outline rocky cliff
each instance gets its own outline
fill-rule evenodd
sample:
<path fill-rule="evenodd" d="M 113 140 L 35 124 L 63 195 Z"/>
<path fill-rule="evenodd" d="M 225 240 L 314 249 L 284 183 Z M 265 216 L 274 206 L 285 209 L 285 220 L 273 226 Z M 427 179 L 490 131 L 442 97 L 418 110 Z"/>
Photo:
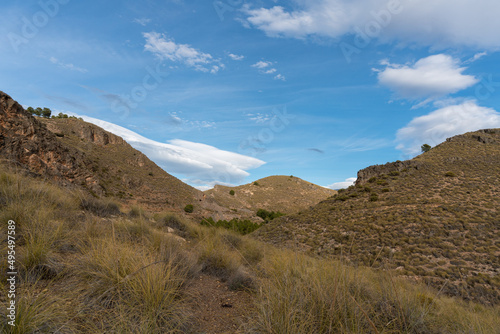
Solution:
<path fill-rule="evenodd" d="M 79 151 L 61 144 L 54 133 L 48 130 L 44 124 L 24 110 L 21 106 L 8 95 L 0 91 L 0 155 L 3 160 L 12 163 L 20 164 L 34 174 L 58 181 L 64 184 L 78 184 L 86 186 L 97 194 L 103 194 L 103 189 L 99 185 L 97 180 L 90 171 L 93 163 Z"/>

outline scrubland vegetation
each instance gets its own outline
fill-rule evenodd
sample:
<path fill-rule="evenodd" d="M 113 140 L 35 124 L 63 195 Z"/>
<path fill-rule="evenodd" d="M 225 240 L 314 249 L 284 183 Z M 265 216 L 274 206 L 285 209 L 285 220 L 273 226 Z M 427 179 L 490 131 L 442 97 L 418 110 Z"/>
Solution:
<path fill-rule="evenodd" d="M 9 171 L 2 167 L 0 174 L 0 250 L 1 254 L 0 307 L 6 309 L 7 236 L 7 220 L 16 221 L 16 257 L 18 270 L 16 327 L 9 326 L 5 317 L 0 320 L 1 333 L 199 333 L 200 319 L 194 319 L 191 309 L 194 301 L 189 291 L 192 282 L 200 273 L 216 277 L 233 289 L 247 291 L 256 306 L 250 308 L 238 332 L 245 333 L 499 333 L 499 307 L 488 307 L 447 297 L 431 288 L 395 277 L 392 272 L 354 267 L 340 261 L 315 258 L 289 250 L 280 250 L 229 230 L 205 226 L 174 213 L 150 214 L 137 206 L 126 212 L 111 200 L 94 198 L 82 192 L 65 189 Z"/>
<path fill-rule="evenodd" d="M 500 131 L 491 129 L 490 133 L 473 133 L 456 137 L 415 158 L 405 166 L 400 162 L 371 167 L 374 172 L 368 175 L 363 182 L 340 191 L 334 196 L 299 214 L 280 218 L 264 226 L 256 232 L 260 239 L 278 245 L 289 245 L 310 254 L 343 259 L 353 265 L 361 265 L 386 270 L 393 269 L 398 275 L 429 284 L 444 294 L 489 305 L 500 305 L 500 213 L 498 207 L 500 192 L 500 145 L 494 143 L 486 144 L 476 138 L 482 136 L 482 141 L 498 140 Z"/>

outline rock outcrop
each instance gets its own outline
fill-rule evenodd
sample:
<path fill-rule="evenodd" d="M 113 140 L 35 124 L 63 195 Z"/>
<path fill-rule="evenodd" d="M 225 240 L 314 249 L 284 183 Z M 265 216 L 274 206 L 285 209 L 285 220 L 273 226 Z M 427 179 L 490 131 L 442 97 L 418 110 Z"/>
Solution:
<path fill-rule="evenodd" d="M 71 132 L 78 137 L 84 140 L 84 141 L 93 143 L 97 145 L 104 146 L 111 144 L 125 145 L 127 143 L 122 138 L 107 131 L 95 125 L 87 123 L 80 123 L 79 127 L 72 127 Z M 45 122 L 48 129 L 59 137 L 63 137 L 67 129 L 65 125 L 72 122 L 78 122 L 77 120 L 71 119 L 65 119 L 61 122 Z"/>
<path fill-rule="evenodd" d="M 423 167 L 424 163 L 420 161 L 412 160 L 406 161 L 398 161 L 390 163 L 383 165 L 374 165 L 358 171 L 357 176 L 356 185 L 366 184 L 370 178 L 379 176 L 382 174 L 389 174 L 392 172 L 400 172 L 411 169 L 415 169 L 417 170 Z"/>
<path fill-rule="evenodd" d="M 104 193 L 97 181 L 89 171 L 92 167 L 92 163 L 79 151 L 63 145 L 57 140 L 57 136 L 47 129 L 45 125 L 26 111 L 8 95 L 0 91 L 0 155 L 3 160 L 20 164 L 34 174 L 41 175 L 59 181 L 64 184 L 72 183 L 86 186 L 97 194 Z"/>

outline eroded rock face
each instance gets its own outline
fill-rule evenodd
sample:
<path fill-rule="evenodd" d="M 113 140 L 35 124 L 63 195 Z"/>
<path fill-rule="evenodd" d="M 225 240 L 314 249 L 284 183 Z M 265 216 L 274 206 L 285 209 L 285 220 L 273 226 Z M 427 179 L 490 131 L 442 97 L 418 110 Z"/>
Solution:
<path fill-rule="evenodd" d="M 27 168 L 30 172 L 60 181 L 65 184 L 70 183 L 86 186 L 97 194 L 102 194 L 103 190 L 93 176 L 88 170 L 91 162 L 86 159 L 81 152 L 64 146 L 58 141 L 55 134 L 48 130 L 46 126 L 26 111 L 8 95 L 0 91 L 0 157 L 9 162 L 18 163 Z"/>
<path fill-rule="evenodd" d="M 356 184 L 363 184 L 367 182 L 370 178 L 379 176 L 382 174 L 388 174 L 395 171 L 400 172 L 406 169 L 419 169 L 423 167 L 424 163 L 419 161 L 411 160 L 406 161 L 398 161 L 390 163 L 383 165 L 374 165 L 358 171 L 357 177 Z"/>
<path fill-rule="evenodd" d="M 73 134 L 86 141 L 97 145 L 104 146 L 111 144 L 115 144 L 122 145 L 127 144 L 122 138 L 104 130 L 96 125 L 85 123 L 79 123 L 79 127 L 72 127 Z M 50 122 L 45 124 L 50 131 L 63 137 L 65 131 L 61 126 L 61 124 L 55 123 Z M 76 120 L 66 119 L 65 122 L 71 122 Z"/>

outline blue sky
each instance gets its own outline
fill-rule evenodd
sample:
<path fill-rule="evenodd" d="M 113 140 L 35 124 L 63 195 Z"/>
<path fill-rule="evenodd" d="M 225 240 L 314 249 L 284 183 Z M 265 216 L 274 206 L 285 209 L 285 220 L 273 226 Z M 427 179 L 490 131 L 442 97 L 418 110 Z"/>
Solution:
<path fill-rule="evenodd" d="M 54 111 L 78 115 L 124 137 L 167 171 L 197 188 L 206 189 L 217 183 L 238 185 L 270 175 L 294 175 L 320 185 L 341 188 L 351 183 L 358 170 L 370 165 L 411 158 L 419 153 L 421 144 L 437 145 L 450 136 L 483 128 L 500 127 L 500 19 L 500 4 L 497 0 L 459 1 L 388 0 L 200 1 L 174 0 L 152 1 L 108 1 L 42 0 L 38 1 L 5 1 L 0 4 L 0 88 L 25 106 L 48 107 Z"/>

